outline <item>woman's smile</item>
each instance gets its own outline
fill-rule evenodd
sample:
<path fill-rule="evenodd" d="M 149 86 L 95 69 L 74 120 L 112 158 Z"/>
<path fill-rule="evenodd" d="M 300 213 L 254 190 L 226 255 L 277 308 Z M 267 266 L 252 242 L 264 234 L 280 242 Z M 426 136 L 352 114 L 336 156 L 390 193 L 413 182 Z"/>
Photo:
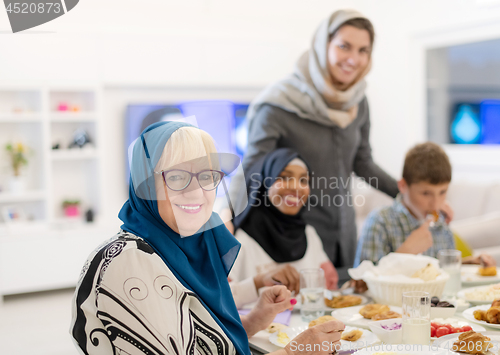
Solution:
<path fill-rule="evenodd" d="M 297 195 L 290 194 L 284 196 L 284 201 L 287 206 L 295 206 L 302 205 L 302 201 L 301 200 Z"/>
<path fill-rule="evenodd" d="M 199 212 L 203 209 L 201 208 L 203 204 L 175 204 L 178 208 L 184 212 L 192 214 L 194 214 Z"/>
<path fill-rule="evenodd" d="M 350 74 L 354 72 L 357 69 L 352 66 L 343 64 L 339 64 L 340 69 L 347 74 Z"/>

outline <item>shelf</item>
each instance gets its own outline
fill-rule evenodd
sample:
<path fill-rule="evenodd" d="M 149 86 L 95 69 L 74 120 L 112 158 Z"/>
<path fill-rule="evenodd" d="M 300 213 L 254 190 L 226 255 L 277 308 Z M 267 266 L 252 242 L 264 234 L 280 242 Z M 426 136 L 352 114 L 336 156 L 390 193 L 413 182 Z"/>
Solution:
<path fill-rule="evenodd" d="M 77 148 L 72 149 L 67 149 L 51 150 L 51 159 L 54 161 L 80 160 L 84 160 L 95 159 L 98 157 L 96 148 L 82 148 L 84 149 Z"/>
<path fill-rule="evenodd" d="M 41 190 L 28 190 L 22 193 L 0 192 L 0 203 L 26 202 L 37 201 L 44 200 L 46 196 L 45 191 Z"/>
<path fill-rule="evenodd" d="M 6 123 L 37 122 L 41 122 L 42 118 L 40 114 L 36 113 L 0 113 L 0 123 Z"/>
<path fill-rule="evenodd" d="M 9 176 L 3 174 L 1 181 L 5 189 L 0 192 L 0 303 L 3 294 L 37 291 L 61 287 L 73 286 L 87 256 L 99 243 L 115 234 L 120 224 L 113 219 L 112 226 L 98 224 L 103 198 L 101 191 L 102 178 L 100 133 L 101 107 L 101 87 L 57 87 L 45 86 L 38 87 L 0 88 L 0 150 L 9 140 L 20 141 L 33 149 L 35 154 L 29 157 L 29 163 L 26 169 L 27 189 L 21 193 L 13 193 L 9 191 Z M 77 198 L 81 201 L 81 216 L 75 219 L 63 218 L 62 201 Z M 80 148 L 68 149 L 79 131 L 86 131 L 91 142 Z M 22 218 L 11 220 L 3 217 L 5 208 L 18 208 Z M 85 223 L 85 211 L 91 208 L 95 214 L 95 223 Z M 64 104 L 71 109 L 76 107 L 80 110 L 58 111 Z M 0 159 L 0 168 L 7 169 L 8 164 Z M 37 265 L 37 268 L 24 268 L 19 265 Z M 63 149 L 51 150 L 56 143 Z M 44 262 L 48 258 L 59 263 Z M 12 253 L 11 250 L 22 250 L 22 253 Z"/>
<path fill-rule="evenodd" d="M 50 120 L 53 122 L 97 122 L 97 113 L 93 112 L 68 112 L 62 111 L 64 112 L 50 112 Z"/>

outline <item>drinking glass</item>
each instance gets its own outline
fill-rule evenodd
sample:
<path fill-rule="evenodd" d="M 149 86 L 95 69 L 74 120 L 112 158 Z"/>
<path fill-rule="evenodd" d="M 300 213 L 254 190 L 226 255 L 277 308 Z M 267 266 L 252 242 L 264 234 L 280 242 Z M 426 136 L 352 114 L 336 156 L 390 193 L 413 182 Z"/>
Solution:
<path fill-rule="evenodd" d="M 457 250 L 440 250 L 438 253 L 438 257 L 441 269 L 448 273 L 450 277 L 447 282 L 444 289 L 443 294 L 446 297 L 456 297 L 458 292 L 461 288 L 461 279 L 460 272 L 462 257 L 461 251 Z"/>
<path fill-rule="evenodd" d="M 308 322 L 323 315 L 324 309 L 324 296 L 325 282 L 324 271 L 319 268 L 317 269 L 304 269 L 300 271 L 300 291 L 302 302 L 300 311 L 301 311 L 302 320 Z"/>
<path fill-rule="evenodd" d="M 412 291 L 410 292 L 404 292 L 402 298 L 403 319 L 402 328 L 402 334 L 403 344 L 413 344 L 430 345 L 430 295 L 428 292 L 418 291 Z"/>

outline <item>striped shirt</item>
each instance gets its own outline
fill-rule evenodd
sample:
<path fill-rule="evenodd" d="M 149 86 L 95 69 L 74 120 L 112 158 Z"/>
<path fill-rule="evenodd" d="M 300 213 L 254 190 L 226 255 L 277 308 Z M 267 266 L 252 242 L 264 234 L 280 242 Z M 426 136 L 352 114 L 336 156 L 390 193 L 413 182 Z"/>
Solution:
<path fill-rule="evenodd" d="M 421 222 L 413 216 L 403 204 L 401 195 L 398 195 L 392 206 L 383 208 L 372 212 L 367 218 L 365 222 L 358 242 L 354 266 L 355 268 L 364 260 L 370 260 L 376 264 L 381 258 L 389 253 L 394 252 L 403 244 L 411 233 L 420 227 Z M 433 257 L 437 257 L 438 251 L 444 249 L 455 249 L 453 234 L 449 227 L 445 222 L 444 218 L 441 214 L 438 221 L 430 229 L 433 239 L 433 246 L 422 254 Z"/>

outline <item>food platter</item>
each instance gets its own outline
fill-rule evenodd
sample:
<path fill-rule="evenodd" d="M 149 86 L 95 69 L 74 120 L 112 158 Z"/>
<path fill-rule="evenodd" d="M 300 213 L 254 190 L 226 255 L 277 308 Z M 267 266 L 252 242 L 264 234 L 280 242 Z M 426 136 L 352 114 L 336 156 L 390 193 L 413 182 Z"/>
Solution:
<path fill-rule="evenodd" d="M 496 285 L 490 285 L 477 287 L 467 288 L 462 290 L 457 293 L 457 297 L 462 298 L 466 301 L 474 305 L 491 304 L 495 299 L 500 298 L 500 284 Z"/>
<path fill-rule="evenodd" d="M 341 295 L 340 292 L 336 291 L 325 290 L 324 293 L 324 297 L 331 300 L 332 299 Z M 352 296 L 355 296 L 360 298 L 362 302 L 358 305 L 364 305 L 366 304 L 371 300 L 365 296 L 357 294 L 353 294 Z M 330 312 L 337 309 L 342 309 L 340 308 L 335 308 L 329 307 L 325 304 L 324 303 L 322 307 L 322 311 L 326 312 Z M 297 303 L 294 307 L 294 309 L 300 310 L 301 306 L 301 298 L 299 294 L 299 296 L 295 298 L 297 299 Z"/>
<path fill-rule="evenodd" d="M 479 265 L 461 265 L 461 279 L 463 287 L 470 287 L 490 284 L 493 283 L 500 283 L 500 268 L 497 267 L 497 276 L 482 276 L 477 273 L 480 267 Z"/>
<path fill-rule="evenodd" d="M 474 323 L 484 326 L 492 328 L 499 329 L 500 331 L 500 324 L 494 324 L 488 323 L 485 321 L 476 320 L 473 314 L 475 310 L 482 310 L 487 311 L 490 307 L 490 305 L 479 305 L 481 306 L 472 307 L 464 311 L 462 315 L 466 319 Z"/>
<path fill-rule="evenodd" d="M 455 351 L 451 351 L 453 348 L 453 344 L 458 340 L 460 333 L 456 333 L 454 334 L 450 334 L 442 337 L 437 340 L 433 344 L 433 346 L 443 349 L 450 350 L 450 353 L 455 354 L 461 354 L 462 352 Z M 486 352 L 483 353 L 486 355 L 497 355 L 499 350 L 500 338 L 500 332 L 492 331 L 483 331 L 479 333 L 490 338 L 491 340 L 492 348 Z M 465 342 L 462 346 L 466 346 Z"/>
<path fill-rule="evenodd" d="M 373 320 L 365 318 L 358 312 L 365 306 L 361 305 L 357 306 L 334 310 L 331 315 L 335 318 L 341 321 L 346 325 L 368 329 L 369 329 L 369 325 Z M 402 314 L 402 308 L 395 306 L 389 306 L 390 310 L 398 313 Z"/>
<path fill-rule="evenodd" d="M 385 344 L 382 346 L 376 346 L 369 348 L 360 350 L 353 353 L 353 355 L 447 355 L 449 354 L 448 350 L 434 347 L 430 346 L 420 346 L 397 344 Z M 404 350 L 407 348 L 412 349 L 416 347 L 419 350 Z"/>
<path fill-rule="evenodd" d="M 358 329 L 364 333 L 357 341 L 353 342 L 342 340 L 340 346 L 341 350 L 348 349 L 350 350 L 370 346 L 380 342 L 377 336 L 370 331 L 369 330 L 346 326 L 344 332 L 349 332 L 353 330 Z M 298 335 L 307 329 L 307 326 L 300 326 L 296 327 L 286 328 L 280 331 L 287 335 L 290 341 L 291 341 Z M 278 337 L 279 332 L 276 332 L 269 335 L 269 341 L 273 344 L 279 347 L 285 347 L 288 343 L 280 342 L 279 335 Z"/>

